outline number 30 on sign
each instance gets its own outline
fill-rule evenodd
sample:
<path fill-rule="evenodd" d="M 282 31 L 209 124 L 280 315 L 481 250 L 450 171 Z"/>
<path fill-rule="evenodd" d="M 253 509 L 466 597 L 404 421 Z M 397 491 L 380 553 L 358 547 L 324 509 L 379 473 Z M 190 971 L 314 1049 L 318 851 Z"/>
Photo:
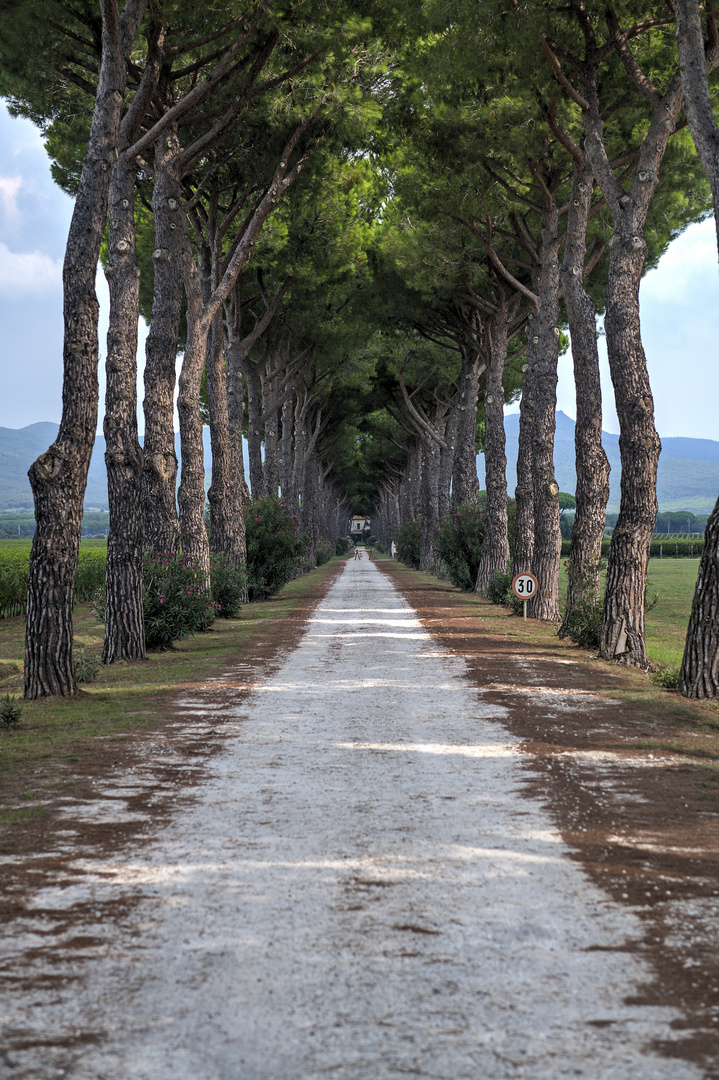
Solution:
<path fill-rule="evenodd" d="M 525 622 L 527 617 L 527 601 L 536 595 L 538 591 L 538 583 L 536 578 L 530 572 L 522 572 L 514 577 L 511 586 L 514 595 L 523 601 L 523 615 Z"/>
<path fill-rule="evenodd" d="M 522 572 L 514 577 L 511 586 L 513 593 L 521 600 L 527 600 L 535 596 L 538 590 L 538 583 L 534 575 L 528 572 Z"/>

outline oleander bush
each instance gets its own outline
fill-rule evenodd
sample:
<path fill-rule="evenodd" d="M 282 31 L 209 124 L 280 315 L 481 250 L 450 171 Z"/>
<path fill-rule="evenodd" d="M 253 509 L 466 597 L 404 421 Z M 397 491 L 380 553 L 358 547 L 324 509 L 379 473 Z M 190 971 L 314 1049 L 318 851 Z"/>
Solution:
<path fill-rule="evenodd" d="M 419 517 L 405 523 L 393 531 L 393 537 L 396 547 L 396 558 L 407 566 L 416 569 L 420 568 L 419 554 L 421 518 Z"/>
<path fill-rule="evenodd" d="M 273 495 L 250 500 L 245 506 L 244 511 L 247 547 L 248 589 L 250 600 L 262 600 L 274 595 L 300 572 L 314 565 L 308 538 L 299 534 L 299 521 L 281 500 Z"/>
<path fill-rule="evenodd" d="M 326 541 L 318 541 L 315 546 L 315 555 L 316 565 L 319 566 L 328 562 L 334 553 L 333 545 Z"/>
<path fill-rule="evenodd" d="M 216 606 L 216 613 L 218 617 L 231 619 L 240 617 L 242 606 L 247 600 L 248 593 L 247 582 L 247 572 L 245 566 L 236 566 L 233 561 L 221 553 L 211 553 L 210 560 L 210 568 L 212 598 Z"/>
<path fill-rule="evenodd" d="M 482 504 L 478 502 L 470 502 L 462 505 L 442 521 L 433 538 L 433 548 L 442 561 L 447 578 L 455 586 L 465 591 L 472 591 L 476 583 L 483 539 L 485 533 L 486 513 Z"/>
<path fill-rule="evenodd" d="M 150 650 L 169 649 L 174 642 L 210 628 L 217 614 L 217 606 L 210 592 L 205 589 L 201 572 L 180 553 L 166 553 L 152 552 L 145 555 L 143 566 L 144 610 L 146 647 Z M 90 607 L 97 620 L 104 623 L 105 613 L 105 585 L 97 587 L 90 602 Z"/>

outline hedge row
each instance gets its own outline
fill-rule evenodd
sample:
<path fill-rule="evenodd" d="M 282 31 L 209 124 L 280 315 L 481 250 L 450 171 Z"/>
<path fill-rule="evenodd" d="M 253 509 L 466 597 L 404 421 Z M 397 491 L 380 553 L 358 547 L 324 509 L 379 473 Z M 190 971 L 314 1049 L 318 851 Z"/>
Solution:
<path fill-rule="evenodd" d="M 26 613 L 26 595 L 30 548 L 29 542 L 26 548 L 17 547 L 6 550 L 0 545 L 0 618 L 22 615 Z M 76 601 L 88 601 L 97 587 L 105 584 L 106 550 L 103 544 L 103 547 L 81 548 L 76 581 Z"/>
<path fill-rule="evenodd" d="M 659 541 L 655 540 L 651 543 L 650 558 L 693 558 L 701 556 L 703 549 L 703 540 L 689 539 L 668 541 L 664 540 Z M 610 543 L 609 539 L 602 542 L 602 556 L 606 558 L 609 553 Z M 569 556 L 570 542 L 565 540 L 562 544 L 562 558 Z"/>

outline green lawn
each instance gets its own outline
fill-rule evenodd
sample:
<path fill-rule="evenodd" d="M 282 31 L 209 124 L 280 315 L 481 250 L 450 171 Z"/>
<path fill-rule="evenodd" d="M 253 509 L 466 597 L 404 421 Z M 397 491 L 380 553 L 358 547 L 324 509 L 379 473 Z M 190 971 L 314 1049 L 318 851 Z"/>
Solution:
<path fill-rule="evenodd" d="M 646 646 L 648 657 L 653 663 L 675 667 L 681 663 L 688 623 L 699 567 L 700 558 L 682 559 L 654 559 L 650 562 L 649 575 L 648 597 L 658 594 L 659 598 L 655 607 L 646 613 Z"/>
<path fill-rule="evenodd" d="M 682 659 L 688 623 L 698 572 L 700 558 L 667 558 L 650 560 L 647 593 L 650 603 L 654 596 L 658 596 L 656 604 L 645 616 L 647 658 L 654 664 L 670 667 L 678 667 Z M 560 572 L 560 602 L 566 594 L 566 575 Z"/>

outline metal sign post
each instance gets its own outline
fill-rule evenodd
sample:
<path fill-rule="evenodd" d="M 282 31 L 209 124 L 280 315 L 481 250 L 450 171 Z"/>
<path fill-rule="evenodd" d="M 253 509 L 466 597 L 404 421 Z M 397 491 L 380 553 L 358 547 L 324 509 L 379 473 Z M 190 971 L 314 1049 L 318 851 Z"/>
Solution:
<path fill-rule="evenodd" d="M 524 571 L 516 575 L 512 581 L 511 588 L 515 596 L 523 602 L 523 617 L 526 622 L 527 616 L 527 601 L 538 594 L 538 582 L 535 576 L 528 571 Z"/>

